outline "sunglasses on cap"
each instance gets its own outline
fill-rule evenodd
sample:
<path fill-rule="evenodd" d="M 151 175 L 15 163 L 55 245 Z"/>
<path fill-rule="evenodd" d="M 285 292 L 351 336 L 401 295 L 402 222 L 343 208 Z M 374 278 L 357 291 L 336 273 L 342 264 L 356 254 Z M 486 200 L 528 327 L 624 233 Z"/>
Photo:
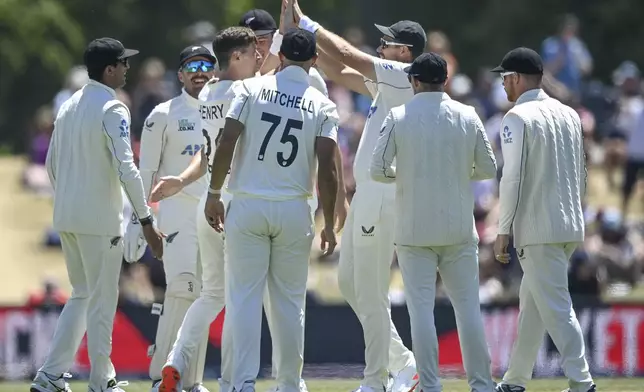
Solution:
<path fill-rule="evenodd" d="M 195 60 L 197 61 L 192 61 L 185 63 L 182 67 L 183 71 L 190 73 L 203 72 L 211 72 L 215 70 L 215 66 L 212 62 L 203 60 Z"/>
<path fill-rule="evenodd" d="M 389 47 L 412 47 L 412 45 L 394 42 L 385 40 L 384 38 L 380 38 L 380 44 L 383 49 Z"/>

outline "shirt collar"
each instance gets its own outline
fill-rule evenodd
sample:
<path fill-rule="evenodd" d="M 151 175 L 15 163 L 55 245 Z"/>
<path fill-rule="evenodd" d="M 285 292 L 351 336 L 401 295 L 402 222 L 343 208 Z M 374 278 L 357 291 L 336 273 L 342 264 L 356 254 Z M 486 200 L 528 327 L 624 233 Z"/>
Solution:
<path fill-rule="evenodd" d="M 519 104 L 531 101 L 538 101 L 546 99 L 550 97 L 540 88 L 535 89 L 529 90 L 525 92 L 516 100 L 516 104 Z"/>
<path fill-rule="evenodd" d="M 292 65 L 285 68 L 278 73 L 281 74 L 288 78 L 293 80 L 297 80 L 308 81 L 308 73 L 302 68 L 298 66 Z"/>
<path fill-rule="evenodd" d="M 420 100 L 420 99 L 432 101 L 442 101 L 451 99 L 449 95 L 447 93 L 443 92 L 423 92 L 415 94 L 415 95 L 413 99 L 416 100 Z"/>
<path fill-rule="evenodd" d="M 181 96 L 185 99 L 189 106 L 198 107 L 199 105 L 199 100 L 189 95 L 185 89 L 186 88 L 182 88 Z"/>
<path fill-rule="evenodd" d="M 101 88 L 107 91 L 112 96 L 115 98 L 116 98 L 116 94 L 115 90 L 104 84 L 99 82 L 92 79 L 90 79 L 88 83 L 88 84 L 96 87 Z"/>

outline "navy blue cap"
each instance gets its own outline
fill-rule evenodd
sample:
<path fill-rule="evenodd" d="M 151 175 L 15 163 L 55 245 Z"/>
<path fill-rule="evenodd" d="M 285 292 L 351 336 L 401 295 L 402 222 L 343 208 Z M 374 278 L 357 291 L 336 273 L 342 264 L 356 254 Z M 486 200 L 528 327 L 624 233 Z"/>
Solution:
<path fill-rule="evenodd" d="M 520 47 L 512 50 L 505 55 L 500 65 L 490 71 L 495 73 L 510 72 L 515 72 L 520 74 L 533 75 L 539 75 L 543 74 L 543 64 L 541 56 L 534 50 L 524 47 Z"/>
<path fill-rule="evenodd" d="M 425 31 L 419 23 L 407 20 L 402 20 L 388 27 L 376 24 L 375 27 L 384 35 L 392 37 L 396 43 L 404 44 L 409 46 L 413 54 L 419 54 L 424 51 L 427 43 L 427 37 Z"/>
<path fill-rule="evenodd" d="M 89 43 L 84 53 L 84 63 L 87 68 L 105 67 L 116 64 L 119 60 L 124 60 L 139 53 L 139 50 L 130 49 L 126 49 L 121 42 L 113 38 L 108 37 L 104 37 L 93 40 Z"/>
<path fill-rule="evenodd" d="M 291 28 L 284 34 L 280 50 L 281 53 L 289 60 L 297 62 L 304 62 L 309 60 L 315 56 L 317 52 L 316 49 L 316 39 L 314 34 L 308 31 L 298 28 Z"/>
<path fill-rule="evenodd" d="M 189 60 L 196 57 L 202 57 L 207 59 L 216 64 L 217 60 L 215 56 L 204 46 L 200 45 L 192 45 L 187 47 L 182 50 L 179 56 L 179 65 L 182 66 Z"/>
<path fill-rule="evenodd" d="M 268 11 L 261 9 L 254 9 L 245 13 L 241 18 L 238 26 L 247 27 L 254 31 L 256 36 L 260 36 L 274 33 L 277 29 L 276 21 Z"/>
<path fill-rule="evenodd" d="M 421 82 L 431 84 L 439 84 L 444 83 L 447 79 L 448 74 L 447 69 L 447 61 L 437 53 L 429 52 L 422 54 L 415 59 L 412 64 L 403 70 Z"/>

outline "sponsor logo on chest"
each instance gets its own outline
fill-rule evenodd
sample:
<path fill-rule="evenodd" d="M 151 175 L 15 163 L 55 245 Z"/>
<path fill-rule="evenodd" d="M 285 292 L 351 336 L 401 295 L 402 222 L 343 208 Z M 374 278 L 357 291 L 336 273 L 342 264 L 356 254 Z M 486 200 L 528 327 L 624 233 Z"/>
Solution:
<path fill-rule="evenodd" d="M 195 129 L 195 122 L 192 122 L 187 119 L 180 119 L 178 122 L 178 130 L 179 132 L 190 131 L 194 131 Z"/>

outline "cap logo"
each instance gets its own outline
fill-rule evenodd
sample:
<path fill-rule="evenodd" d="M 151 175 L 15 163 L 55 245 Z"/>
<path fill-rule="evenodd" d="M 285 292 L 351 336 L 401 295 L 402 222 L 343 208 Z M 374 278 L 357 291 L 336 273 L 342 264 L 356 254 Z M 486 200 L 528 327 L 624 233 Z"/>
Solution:
<path fill-rule="evenodd" d="M 191 51 L 195 51 L 201 48 L 198 46 L 193 46 L 191 49 Z"/>
<path fill-rule="evenodd" d="M 255 17 L 251 17 L 245 20 L 245 24 L 248 25 L 255 19 Z"/>

